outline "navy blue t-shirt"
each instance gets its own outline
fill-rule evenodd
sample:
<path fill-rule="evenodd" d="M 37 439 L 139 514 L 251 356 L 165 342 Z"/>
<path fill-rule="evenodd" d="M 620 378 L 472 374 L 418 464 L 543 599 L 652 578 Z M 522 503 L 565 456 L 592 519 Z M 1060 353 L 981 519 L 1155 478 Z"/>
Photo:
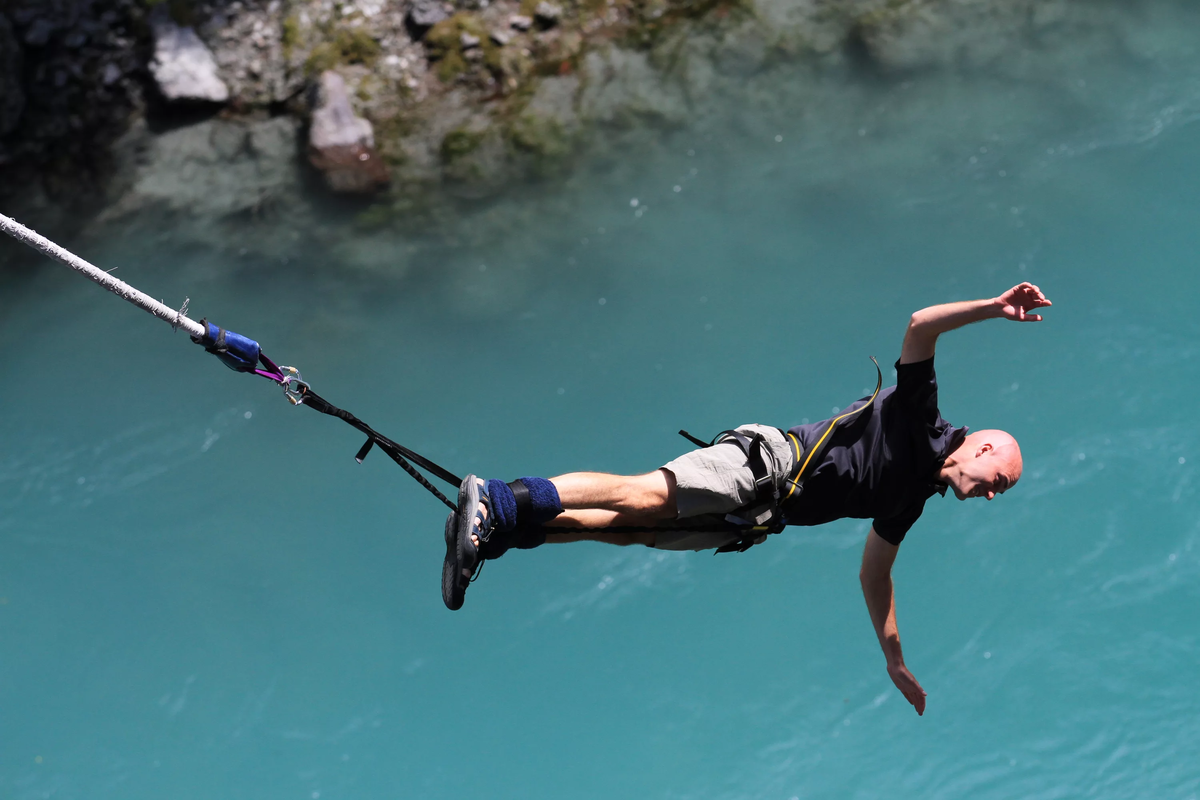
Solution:
<path fill-rule="evenodd" d="M 872 407 L 859 416 L 843 421 L 833 433 L 817 468 L 803 484 L 800 495 L 789 500 L 785 508 L 787 524 L 818 525 L 843 517 L 871 519 L 877 535 L 897 546 L 921 514 L 927 499 L 936 492 L 944 494 L 947 486 L 936 483 L 936 477 L 947 456 L 960 445 L 968 429 L 954 427 L 940 416 L 933 358 L 921 362 L 896 365 L 897 385 L 882 390 Z M 789 432 L 797 436 L 806 450 L 820 438 L 830 420 L 794 427 Z M 867 397 L 849 407 L 846 412 L 864 404 Z"/>

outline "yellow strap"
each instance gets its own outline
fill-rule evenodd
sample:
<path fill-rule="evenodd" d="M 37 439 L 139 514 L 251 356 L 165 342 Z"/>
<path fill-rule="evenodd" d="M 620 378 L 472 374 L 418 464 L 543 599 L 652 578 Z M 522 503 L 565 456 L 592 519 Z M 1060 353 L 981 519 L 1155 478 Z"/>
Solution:
<path fill-rule="evenodd" d="M 847 418 L 858 414 L 871 406 L 880 392 L 882 385 L 882 374 L 875 357 L 870 357 L 877 369 L 877 385 L 869 400 L 859 408 L 836 417 L 832 420 L 816 443 L 808 451 L 808 456 L 792 478 L 788 479 L 789 489 L 785 499 L 790 499 L 798 487 L 801 476 L 806 476 L 810 461 L 822 449 L 822 445 L 841 421 Z M 800 443 L 797 437 L 789 431 L 788 435 L 791 439 L 797 462 L 799 462 L 801 455 Z"/>

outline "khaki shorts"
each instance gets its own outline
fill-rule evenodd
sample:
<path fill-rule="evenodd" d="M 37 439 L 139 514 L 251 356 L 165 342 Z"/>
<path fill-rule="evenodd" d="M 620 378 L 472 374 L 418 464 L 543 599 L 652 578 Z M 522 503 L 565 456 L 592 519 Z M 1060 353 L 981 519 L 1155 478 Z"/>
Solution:
<path fill-rule="evenodd" d="M 667 463 L 662 468 L 670 471 L 676 479 L 677 518 L 681 522 L 695 518 L 699 528 L 719 525 L 726 514 L 750 504 L 754 499 L 754 476 L 747 455 L 736 441 L 726 440 L 706 448 L 697 449 Z M 777 489 L 781 489 L 795 465 L 795 455 L 788 439 L 778 428 L 762 425 L 743 425 L 735 430 L 747 436 L 761 434 L 770 472 Z M 716 548 L 740 539 L 737 531 L 689 531 L 681 524 L 680 528 L 659 532 L 656 536 L 655 548 L 673 550 L 700 550 Z"/>

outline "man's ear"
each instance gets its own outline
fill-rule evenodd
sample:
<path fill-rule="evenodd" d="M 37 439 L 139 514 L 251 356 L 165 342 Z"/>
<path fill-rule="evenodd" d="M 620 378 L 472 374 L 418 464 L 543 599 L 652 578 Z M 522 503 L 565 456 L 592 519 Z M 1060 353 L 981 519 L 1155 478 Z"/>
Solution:
<path fill-rule="evenodd" d="M 994 449 L 993 445 L 989 443 L 985 443 L 978 448 L 976 455 L 977 458 L 985 454 L 993 451 Z"/>

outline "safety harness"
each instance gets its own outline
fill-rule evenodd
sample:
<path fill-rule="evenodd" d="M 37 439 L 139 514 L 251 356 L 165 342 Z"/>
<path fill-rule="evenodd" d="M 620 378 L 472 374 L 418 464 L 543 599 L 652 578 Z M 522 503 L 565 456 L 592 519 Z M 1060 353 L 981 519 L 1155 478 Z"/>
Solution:
<path fill-rule="evenodd" d="M 705 448 L 724 443 L 734 443 L 741 448 L 752 471 L 754 482 L 753 497 L 748 504 L 726 515 L 725 522 L 744 533 L 740 538 L 717 549 L 717 553 L 744 552 L 754 545 L 764 542 L 768 535 L 782 532 L 787 524 L 785 506 L 799 498 L 804 483 L 816 469 L 835 429 L 845 421 L 854 418 L 873 405 L 882 387 L 882 373 L 875 358 L 871 357 L 877 371 L 877 384 L 870 398 L 861 406 L 832 419 L 815 443 L 805 451 L 798 437 L 790 432 L 779 430 L 789 441 L 795 457 L 795 465 L 783 483 L 786 493 L 774 482 L 768 447 L 761 433 L 746 434 L 736 430 L 723 431 L 707 443 L 684 430 L 678 432 L 697 446 Z"/>

